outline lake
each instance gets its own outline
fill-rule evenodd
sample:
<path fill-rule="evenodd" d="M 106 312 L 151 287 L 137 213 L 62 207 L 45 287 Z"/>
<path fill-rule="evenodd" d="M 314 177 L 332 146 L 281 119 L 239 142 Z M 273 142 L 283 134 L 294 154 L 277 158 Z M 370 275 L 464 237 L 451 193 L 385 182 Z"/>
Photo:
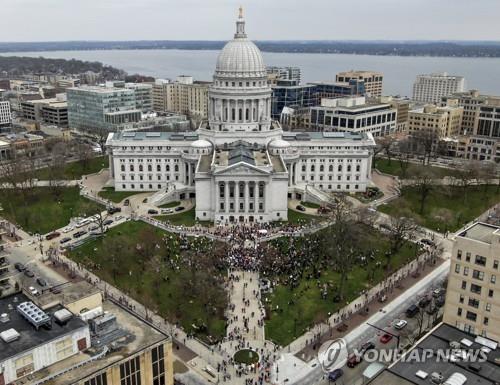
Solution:
<path fill-rule="evenodd" d="M 303 82 L 334 80 L 336 72 L 353 69 L 374 70 L 384 73 L 384 94 L 410 96 L 413 82 L 417 74 L 435 72 L 447 72 L 451 74 L 465 76 L 467 89 L 477 89 L 486 94 L 500 95 L 500 58 L 474 58 L 428 57 L 375 56 L 365 55 L 333 54 L 280 53 L 262 52 L 266 65 L 297 66 L 301 68 Z M 15 55 L 20 56 L 75 59 L 101 62 L 124 70 L 130 74 L 138 73 L 155 77 L 173 79 L 179 74 L 191 75 L 198 80 L 211 80 L 219 51 L 200 50 L 98 50 L 96 51 L 58 51 L 36 52 L 1 53 L 5 56 Z"/>

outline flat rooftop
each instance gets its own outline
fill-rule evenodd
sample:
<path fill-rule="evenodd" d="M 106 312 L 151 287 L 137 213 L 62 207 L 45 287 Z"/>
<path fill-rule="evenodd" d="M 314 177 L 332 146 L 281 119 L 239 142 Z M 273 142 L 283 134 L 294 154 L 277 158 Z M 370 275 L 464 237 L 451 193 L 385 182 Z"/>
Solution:
<path fill-rule="evenodd" d="M 70 385 L 78 382 L 131 355 L 159 342 L 167 340 L 168 336 L 158 331 L 150 326 L 121 307 L 108 300 L 103 303 L 103 311 L 116 316 L 118 327 L 126 331 L 127 335 L 113 342 L 113 347 L 112 351 L 101 358 L 78 367 L 50 381 L 50 385 Z M 71 366 L 79 364 L 86 361 L 100 352 L 91 348 L 84 353 L 81 353 L 67 359 L 59 362 L 41 371 L 34 374 L 34 381 L 40 380 Z"/>
<path fill-rule="evenodd" d="M 0 362 L 8 358 L 44 344 L 52 340 L 71 333 L 76 330 L 84 327 L 87 323 L 76 317 L 72 317 L 65 325 L 60 325 L 56 322 L 52 322 L 52 328 L 49 329 L 42 326 L 37 331 L 34 326 L 21 316 L 16 309 L 17 305 L 24 302 L 30 302 L 29 298 L 22 294 L 16 294 L 0 299 L 0 314 L 4 313 L 8 315 L 9 321 L 5 323 L 0 323 L 0 333 L 9 329 L 14 329 L 21 335 L 17 340 L 7 343 L 0 339 Z M 50 317 L 58 310 L 62 309 L 62 306 L 57 306 L 44 310 Z"/>
<path fill-rule="evenodd" d="M 466 385 L 492 385 L 497 384 L 500 377 L 500 350 L 497 344 L 490 340 L 488 345 L 496 345 L 496 349 L 489 351 L 486 362 L 476 362 L 480 370 L 475 370 L 471 369 L 471 363 L 463 361 L 450 362 L 445 360 L 437 360 L 435 355 L 423 361 L 414 360 L 410 358 L 405 362 L 401 360 L 393 364 L 374 379 L 368 384 L 375 385 L 411 384 L 420 385 L 429 385 L 432 373 L 440 373 L 443 377 L 445 382 L 453 373 L 459 373 L 463 375 L 467 378 Z M 462 344 L 462 349 L 477 351 L 485 347 L 486 340 L 475 337 L 447 324 L 441 324 L 425 337 L 418 344 L 415 348 L 420 354 L 423 349 L 429 349 L 435 352 L 439 349 L 450 349 L 450 342 L 459 342 L 465 339 L 471 343 L 470 348 Z M 425 380 L 415 374 L 420 371 L 429 374 Z"/>
<path fill-rule="evenodd" d="M 345 132 L 290 132 L 286 131 L 288 132 L 283 132 L 282 140 L 289 141 L 298 141 L 321 140 L 336 140 L 340 141 L 345 140 L 364 140 L 368 139 L 367 133 Z"/>
<path fill-rule="evenodd" d="M 479 222 L 474 224 L 462 232 L 457 236 L 461 237 L 466 238 L 478 241 L 489 244 L 491 244 L 495 236 L 500 236 L 500 227 L 485 223 Z"/>
<path fill-rule="evenodd" d="M 123 131 L 114 133 L 113 134 L 112 140 L 133 141 L 155 140 L 164 141 L 194 141 L 199 139 L 198 134 L 192 131 L 182 132 L 157 132 L 135 131 Z"/>

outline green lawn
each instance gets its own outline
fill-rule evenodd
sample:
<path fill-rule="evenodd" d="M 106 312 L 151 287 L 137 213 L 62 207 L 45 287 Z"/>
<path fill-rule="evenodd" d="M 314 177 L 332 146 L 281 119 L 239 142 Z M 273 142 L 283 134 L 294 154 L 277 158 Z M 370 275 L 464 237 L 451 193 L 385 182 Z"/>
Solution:
<path fill-rule="evenodd" d="M 182 203 L 178 201 L 174 201 L 174 202 L 167 203 L 159 206 L 157 207 L 164 208 L 171 208 L 179 206 Z"/>
<path fill-rule="evenodd" d="M 378 210 L 393 216 L 408 216 L 413 218 L 420 224 L 425 227 L 442 232 L 449 231 L 456 231 L 469 221 L 473 220 L 489 208 L 500 201 L 500 189 L 496 186 L 469 186 L 465 197 L 464 187 L 436 186 L 431 192 L 426 200 L 423 213 L 420 215 L 420 195 L 414 187 L 405 187 L 402 191 L 402 196 L 386 205 L 379 206 Z"/>
<path fill-rule="evenodd" d="M 117 191 L 112 187 L 104 187 L 103 190 L 98 193 L 99 196 L 103 198 L 107 199 L 115 203 L 119 203 L 123 200 L 133 195 L 139 194 L 137 193 L 139 192 L 129 191 Z"/>
<path fill-rule="evenodd" d="M 222 283 L 222 274 L 215 269 L 213 262 L 207 260 L 213 255 L 211 251 L 214 244 L 204 238 L 190 239 L 188 250 L 180 250 L 181 240 L 176 236 L 139 221 L 130 221 L 110 229 L 104 237 L 89 242 L 69 252 L 69 257 L 75 261 L 81 263 L 104 280 L 116 286 L 149 308 L 157 311 L 172 322 L 178 322 L 189 333 L 193 333 L 206 339 L 209 334 L 217 340 L 225 335 L 224 311 L 227 304 L 227 299 Z M 196 245 L 203 252 L 196 256 L 191 247 Z M 190 259 L 194 262 L 190 268 L 185 261 Z"/>
<path fill-rule="evenodd" d="M 81 161 L 71 162 L 64 165 L 58 178 L 64 180 L 75 180 L 79 179 L 84 175 L 96 173 L 102 169 L 109 167 L 109 156 L 100 156 L 91 159 L 84 165 Z M 42 180 L 46 180 L 50 179 L 50 170 L 47 168 L 43 168 L 36 171 L 35 178 Z"/>
<path fill-rule="evenodd" d="M 0 191 L 0 202 L 3 209 L 0 213 L 0 215 L 22 227 L 26 231 L 33 233 L 39 232 L 44 234 L 56 229 L 63 227 L 68 224 L 71 217 L 82 216 L 86 216 L 94 213 L 102 207 L 80 196 L 78 187 L 61 187 L 54 189 L 47 187 L 38 187 L 25 194 L 17 193 L 12 189 L 4 189 Z"/>
<path fill-rule="evenodd" d="M 274 277 L 282 282 L 273 289 L 273 293 L 265 297 L 267 312 L 269 318 L 266 322 L 266 337 L 279 344 L 285 346 L 302 334 L 310 327 L 325 320 L 328 316 L 344 306 L 346 302 L 351 301 L 360 296 L 362 291 L 373 286 L 382 280 L 386 274 L 384 267 L 387 261 L 384 254 L 389 248 L 388 240 L 384 235 L 373 229 L 366 227 L 362 237 L 359 241 L 362 249 L 374 250 L 374 259 L 364 266 L 357 265 L 348 276 L 345 289 L 345 303 L 333 302 L 341 275 L 335 271 L 318 267 L 319 276 L 315 275 L 313 269 L 308 269 L 304 271 L 298 286 L 292 289 L 283 283 L 286 277 Z M 391 270 L 393 271 L 413 259 L 416 254 L 416 245 L 408 243 L 391 259 Z M 275 242 L 286 253 L 289 240 L 285 237 Z M 322 298 L 321 291 L 324 285 L 328 286 L 326 300 Z M 298 240 L 294 240 L 295 244 L 304 242 L 305 237 Z"/>
<path fill-rule="evenodd" d="M 322 218 L 321 217 L 310 215 L 290 209 L 288 209 L 288 223 L 293 224 L 305 224 L 320 220 Z"/>
<path fill-rule="evenodd" d="M 180 213 L 154 217 L 157 219 L 175 226 L 186 226 L 190 227 L 196 225 L 195 212 L 194 206 L 192 209 Z"/>
<path fill-rule="evenodd" d="M 458 173 L 455 170 L 446 168 L 432 166 L 419 164 L 410 162 L 407 168 L 405 178 L 409 178 L 416 173 L 423 171 L 430 173 L 435 176 L 436 179 L 440 179 L 446 176 L 454 176 Z M 375 168 L 384 173 L 397 176 L 401 178 L 403 177 L 403 171 L 401 167 L 401 163 L 396 159 L 391 159 L 390 163 L 389 160 L 385 158 L 376 158 L 375 163 Z"/>

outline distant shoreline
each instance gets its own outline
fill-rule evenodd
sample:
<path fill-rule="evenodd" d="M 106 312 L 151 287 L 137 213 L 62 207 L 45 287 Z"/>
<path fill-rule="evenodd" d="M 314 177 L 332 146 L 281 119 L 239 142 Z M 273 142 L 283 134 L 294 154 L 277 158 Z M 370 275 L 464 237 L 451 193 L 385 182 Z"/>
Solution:
<path fill-rule="evenodd" d="M 345 42 L 323 41 L 257 41 L 256 45 L 264 52 L 283 53 L 316 54 L 338 54 L 384 56 L 417 57 L 445 57 L 468 58 L 500 58 L 500 42 Z M 182 50 L 197 51 L 206 50 L 210 51 L 222 49 L 226 41 L 128 41 L 122 42 L 76 41 L 74 42 L 64 42 L 0 43 L 0 53 L 5 54 L 19 55 L 23 52 L 35 52 L 62 51 L 91 51 L 114 50 Z"/>

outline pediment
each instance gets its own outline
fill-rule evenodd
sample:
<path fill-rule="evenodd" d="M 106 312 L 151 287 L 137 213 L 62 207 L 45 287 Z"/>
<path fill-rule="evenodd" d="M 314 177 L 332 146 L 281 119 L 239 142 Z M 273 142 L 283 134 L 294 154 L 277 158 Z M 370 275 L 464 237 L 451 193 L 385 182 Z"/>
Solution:
<path fill-rule="evenodd" d="M 267 171 L 259 168 L 244 162 L 239 162 L 239 163 L 229 166 L 223 170 L 219 170 L 214 174 L 219 175 L 267 175 L 270 173 Z"/>

